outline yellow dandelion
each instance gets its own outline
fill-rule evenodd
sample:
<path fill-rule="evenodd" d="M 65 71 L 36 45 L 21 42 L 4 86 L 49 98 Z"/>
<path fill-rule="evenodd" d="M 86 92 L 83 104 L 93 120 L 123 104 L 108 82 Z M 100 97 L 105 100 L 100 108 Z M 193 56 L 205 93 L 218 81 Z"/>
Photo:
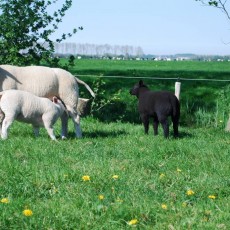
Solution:
<path fill-rule="evenodd" d="M 163 179 L 165 176 L 164 172 L 163 174 L 162 172 L 159 177 L 161 179 Z"/>
<path fill-rule="evenodd" d="M 117 201 L 115 202 L 122 203 L 123 201 L 123 200 L 119 198 L 115 200 Z"/>
<path fill-rule="evenodd" d="M 163 204 L 161 205 L 162 209 L 167 210 L 167 205 L 165 204 Z"/>
<path fill-rule="evenodd" d="M 195 192 L 194 191 L 190 189 L 191 190 L 189 190 L 185 193 L 189 196 L 191 196 L 195 194 Z"/>
<path fill-rule="evenodd" d="M 99 195 L 98 198 L 99 200 L 103 200 L 104 199 L 104 195 Z"/>
<path fill-rule="evenodd" d="M 116 180 L 117 179 L 120 177 L 117 175 L 113 175 L 112 178 Z"/>
<path fill-rule="evenodd" d="M 208 198 L 212 199 L 216 199 L 216 196 L 214 195 L 209 195 Z"/>
<path fill-rule="evenodd" d="M 177 169 L 176 171 L 178 172 L 181 172 L 182 170 L 178 168 Z"/>
<path fill-rule="evenodd" d="M 188 203 L 187 205 L 187 202 L 183 202 L 182 205 L 182 207 L 187 207 Z"/>
<path fill-rule="evenodd" d="M 82 180 L 85 181 L 90 181 L 90 176 L 86 175 L 84 175 L 83 177 L 82 175 Z"/>
<path fill-rule="evenodd" d="M 26 209 L 23 211 L 23 215 L 28 216 L 32 216 L 33 214 L 32 210 L 28 209 Z"/>
<path fill-rule="evenodd" d="M 205 210 L 204 214 L 207 216 L 210 216 L 211 215 L 211 211 L 209 210 Z"/>
<path fill-rule="evenodd" d="M 139 222 L 138 221 L 137 219 L 133 219 L 129 221 L 128 224 L 129 225 L 135 225 Z"/>
<path fill-rule="evenodd" d="M 9 199 L 7 198 L 2 198 L 1 201 L 1 203 L 9 203 Z"/>

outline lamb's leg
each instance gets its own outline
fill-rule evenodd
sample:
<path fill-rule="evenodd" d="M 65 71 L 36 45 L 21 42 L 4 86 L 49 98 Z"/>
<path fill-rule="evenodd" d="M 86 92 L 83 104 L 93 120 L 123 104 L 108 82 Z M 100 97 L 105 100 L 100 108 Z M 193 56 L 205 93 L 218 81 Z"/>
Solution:
<path fill-rule="evenodd" d="M 161 122 L 163 129 L 165 139 L 166 138 L 170 137 L 169 136 L 169 127 L 168 120 L 166 119 L 164 120 L 161 121 Z"/>
<path fill-rule="evenodd" d="M 145 134 L 148 134 L 149 128 L 149 116 L 145 114 L 141 114 L 141 118 L 144 126 Z"/>
<path fill-rule="evenodd" d="M 176 117 L 172 117 L 173 127 L 174 133 L 174 137 L 178 137 L 179 134 L 178 131 L 179 119 Z"/>
<path fill-rule="evenodd" d="M 52 140 L 56 140 L 56 137 L 55 136 L 53 127 L 52 127 L 49 125 L 45 125 L 45 127 L 49 135 Z"/>
<path fill-rule="evenodd" d="M 2 123 L 4 119 L 5 116 L 2 110 L 0 108 L 0 136 L 2 132 Z"/>
<path fill-rule="evenodd" d="M 42 118 L 44 125 L 44 126 L 46 129 L 49 135 L 52 140 L 56 140 L 56 138 L 54 134 L 53 124 L 55 123 L 55 120 L 52 113 L 51 114 L 49 113 L 45 114 L 43 114 Z"/>
<path fill-rule="evenodd" d="M 158 128 L 159 122 L 156 116 L 155 118 L 154 116 L 153 123 L 154 135 L 158 135 Z"/>
<path fill-rule="evenodd" d="M 1 135 L 2 139 L 7 139 L 8 135 L 8 129 L 13 122 L 14 121 L 14 117 L 8 117 L 10 116 L 6 117 L 5 117 L 2 123 L 2 130 Z"/>

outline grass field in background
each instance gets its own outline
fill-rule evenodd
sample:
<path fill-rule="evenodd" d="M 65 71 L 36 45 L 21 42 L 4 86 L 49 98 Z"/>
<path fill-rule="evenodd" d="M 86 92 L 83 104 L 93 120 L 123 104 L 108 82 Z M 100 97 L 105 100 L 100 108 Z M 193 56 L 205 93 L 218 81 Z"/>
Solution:
<path fill-rule="evenodd" d="M 82 77 L 88 84 L 102 94 L 99 98 L 105 100 L 119 91 L 118 98 L 109 105 L 100 110 L 97 117 L 88 116 L 82 120 L 83 139 L 75 139 L 73 123 L 69 120 L 69 138 L 65 140 L 60 140 L 60 121 L 54 126 L 58 138 L 57 142 L 50 140 L 45 130 L 41 129 L 41 134 L 37 139 L 33 135 L 32 128 L 27 124 L 14 122 L 9 132 L 9 137 L 6 141 L 0 140 L 0 230 L 17 229 L 44 229 L 48 230 L 77 229 L 91 230 L 108 229 L 114 230 L 121 229 L 172 229 L 230 229 L 230 181 L 229 176 L 230 148 L 230 134 L 224 131 L 225 121 L 221 119 L 227 114 L 230 99 L 227 83 L 199 82 L 182 82 L 181 102 L 183 123 L 179 127 L 180 134 L 178 139 L 172 138 L 172 129 L 170 125 L 170 139 L 164 139 L 161 126 L 158 136 L 153 136 L 152 126 L 148 135 L 144 135 L 144 129 L 140 122 L 136 108 L 136 98 L 129 95 L 128 90 L 138 79 L 110 79 L 102 78 L 104 84 L 98 85 L 99 77 Z M 130 72 L 141 73 L 145 76 L 154 76 L 163 77 L 181 74 L 190 78 L 206 77 L 227 79 L 230 72 L 229 63 L 179 62 L 152 62 L 127 61 L 76 60 L 76 66 L 70 72 L 88 75 L 112 75 L 116 76 L 120 73 L 125 76 L 133 76 Z M 147 79 L 151 89 L 174 89 L 174 81 L 159 81 Z M 104 120 L 102 115 L 118 117 L 114 121 Z M 89 93 L 80 86 L 81 95 L 88 97 Z M 154 71 L 152 65 L 158 65 Z M 187 122 L 191 118 L 191 124 Z"/>

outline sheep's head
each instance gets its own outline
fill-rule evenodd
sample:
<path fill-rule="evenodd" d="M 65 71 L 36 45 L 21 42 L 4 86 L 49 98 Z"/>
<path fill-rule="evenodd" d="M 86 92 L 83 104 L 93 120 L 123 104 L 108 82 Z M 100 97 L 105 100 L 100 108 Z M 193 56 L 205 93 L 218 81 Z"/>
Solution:
<path fill-rule="evenodd" d="M 92 100 L 84 98 L 79 98 L 78 100 L 77 111 L 80 116 L 85 116 L 89 114 L 90 113 Z"/>

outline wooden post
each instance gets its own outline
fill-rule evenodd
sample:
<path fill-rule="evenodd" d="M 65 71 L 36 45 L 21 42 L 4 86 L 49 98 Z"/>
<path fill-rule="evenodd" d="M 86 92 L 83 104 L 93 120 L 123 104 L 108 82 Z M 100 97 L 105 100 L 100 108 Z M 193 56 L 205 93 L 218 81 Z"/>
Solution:
<path fill-rule="evenodd" d="M 229 114 L 229 118 L 225 128 L 225 131 L 230 132 L 230 116 Z"/>
<path fill-rule="evenodd" d="M 179 100 L 180 100 L 180 96 L 181 82 L 179 81 L 179 77 L 175 84 L 175 94 L 178 99 Z"/>

